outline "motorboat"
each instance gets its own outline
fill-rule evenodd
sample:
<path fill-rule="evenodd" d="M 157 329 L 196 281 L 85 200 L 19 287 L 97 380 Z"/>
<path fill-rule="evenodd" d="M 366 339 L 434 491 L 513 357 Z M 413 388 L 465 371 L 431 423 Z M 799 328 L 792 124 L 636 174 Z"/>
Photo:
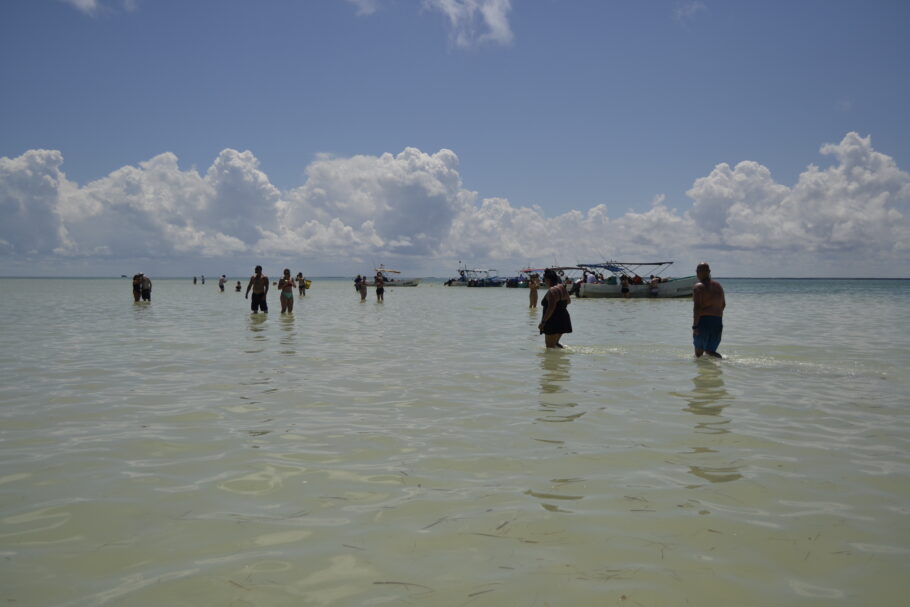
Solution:
<path fill-rule="evenodd" d="M 675 278 L 662 276 L 673 263 L 672 261 L 642 262 L 629 262 L 609 261 L 601 263 L 578 264 L 586 273 L 586 280 L 579 285 L 576 295 L 581 298 L 678 298 L 691 297 L 695 285 L 698 281 L 696 276 L 679 277 Z M 623 293 L 623 277 L 625 277 L 628 290 L 628 295 Z M 594 275 L 594 281 L 590 282 L 589 275 Z"/>
<path fill-rule="evenodd" d="M 458 270 L 458 277 L 452 278 L 445 282 L 445 286 L 487 287 L 502 287 L 508 279 L 495 275 L 496 269 L 481 269 L 479 268 L 469 269 L 465 267 Z"/>
<path fill-rule="evenodd" d="M 418 278 L 403 278 L 399 276 L 401 272 L 397 270 L 385 268 L 381 263 L 379 267 L 375 269 L 376 274 L 382 276 L 385 286 L 390 287 L 414 287 L 418 286 L 422 279 Z"/>

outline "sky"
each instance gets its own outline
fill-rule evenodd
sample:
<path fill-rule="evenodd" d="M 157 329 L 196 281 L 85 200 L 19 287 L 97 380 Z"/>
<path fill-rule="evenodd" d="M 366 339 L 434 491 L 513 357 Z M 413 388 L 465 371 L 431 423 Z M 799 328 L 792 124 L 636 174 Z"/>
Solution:
<path fill-rule="evenodd" d="M 248 275 L 258 262 L 273 275 L 285 267 L 313 276 L 367 273 L 381 263 L 415 276 L 454 276 L 460 263 L 513 275 L 522 267 L 592 262 L 675 260 L 673 275 L 691 275 L 698 260 L 708 260 L 717 276 L 849 276 L 910 277 L 910 35 L 910 3 L 902 1 L 778 0 L 166 0 L 5 0 L 0 3 L 0 276 L 116 276 L 143 271 L 153 276 Z"/>

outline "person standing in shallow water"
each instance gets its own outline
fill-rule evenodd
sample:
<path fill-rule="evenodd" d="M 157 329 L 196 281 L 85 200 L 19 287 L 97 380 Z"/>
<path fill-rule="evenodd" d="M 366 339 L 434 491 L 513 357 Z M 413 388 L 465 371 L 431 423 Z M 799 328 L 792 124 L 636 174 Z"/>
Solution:
<path fill-rule="evenodd" d="M 294 281 L 290 274 L 290 270 L 286 268 L 283 272 L 283 277 L 279 279 L 277 287 L 280 293 L 281 313 L 292 313 L 294 304 Z"/>
<path fill-rule="evenodd" d="M 538 326 L 540 333 L 545 335 L 545 344 L 547 348 L 564 348 L 559 342 L 563 334 L 572 332 L 571 319 L 566 307 L 571 301 L 568 291 L 554 270 L 548 268 L 544 273 L 544 282 L 548 289 L 541 302 L 543 310 L 541 321 Z"/>
<path fill-rule="evenodd" d="M 722 286 L 716 281 L 711 278 L 709 263 L 703 262 L 697 265 L 696 273 L 699 280 L 693 290 L 693 322 L 692 326 L 695 357 L 699 358 L 704 353 L 717 358 L 722 358 L 717 349 L 721 340 L 723 328 L 722 318 L 725 307 L 725 295 Z"/>
<path fill-rule="evenodd" d="M 134 302 L 139 302 L 141 294 L 141 287 L 142 273 L 133 275 L 132 284 L 132 290 L 134 298 Z"/>
<path fill-rule="evenodd" d="M 624 298 L 628 298 L 630 295 L 629 280 L 627 276 L 623 274 L 620 279 L 621 293 Z"/>
<path fill-rule="evenodd" d="M 140 273 L 141 281 L 141 300 L 150 302 L 151 299 L 152 283 L 151 279 L 143 273 Z"/>
<path fill-rule="evenodd" d="M 384 302 L 384 278 L 381 273 L 377 272 L 374 279 L 374 283 L 376 287 L 376 294 L 378 302 Z"/>
<path fill-rule="evenodd" d="M 262 275 L 262 266 L 258 265 L 255 268 L 255 273 L 251 278 L 246 289 L 245 298 L 249 298 L 251 288 L 253 292 L 253 297 L 251 301 L 251 310 L 254 314 L 260 310 L 267 314 L 268 308 L 266 298 L 269 287 L 269 277 Z"/>
<path fill-rule="evenodd" d="M 537 308 L 538 304 L 538 291 L 540 284 L 540 280 L 538 275 L 536 272 L 530 274 L 528 282 L 529 292 L 529 308 Z"/>
<path fill-rule="evenodd" d="M 304 297 L 306 290 L 306 281 L 304 276 L 301 271 L 297 273 L 296 279 L 300 297 Z"/>

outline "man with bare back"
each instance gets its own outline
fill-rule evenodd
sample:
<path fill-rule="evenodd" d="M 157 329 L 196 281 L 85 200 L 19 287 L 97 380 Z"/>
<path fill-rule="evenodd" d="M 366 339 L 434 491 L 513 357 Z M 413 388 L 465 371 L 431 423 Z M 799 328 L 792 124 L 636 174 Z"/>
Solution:
<path fill-rule="evenodd" d="M 722 286 L 711 278 L 710 267 L 705 261 L 697 265 L 696 274 L 699 280 L 693 291 L 693 341 L 696 359 L 706 352 L 710 357 L 723 358 L 716 350 L 721 340 L 723 327 L 722 318 L 725 307 L 725 295 Z"/>

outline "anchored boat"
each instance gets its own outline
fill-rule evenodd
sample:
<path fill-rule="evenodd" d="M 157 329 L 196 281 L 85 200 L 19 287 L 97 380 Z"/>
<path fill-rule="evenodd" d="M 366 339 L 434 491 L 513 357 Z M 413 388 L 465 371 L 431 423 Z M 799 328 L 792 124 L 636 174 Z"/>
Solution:
<path fill-rule="evenodd" d="M 507 282 L 505 278 L 495 275 L 496 269 L 469 269 L 465 267 L 458 270 L 459 276 L 451 279 L 445 282 L 445 286 L 489 287 L 500 287 Z"/>
<path fill-rule="evenodd" d="M 691 276 L 675 278 L 662 276 L 674 262 L 670 261 L 650 262 L 628 262 L 611 261 L 602 263 L 579 264 L 580 267 L 596 277 L 594 282 L 581 282 L 576 295 L 583 298 L 621 298 L 627 296 L 633 298 L 678 298 L 691 297 L 694 287 L 698 280 L 696 276 Z M 628 288 L 628 294 L 623 293 L 623 287 Z"/>
<path fill-rule="evenodd" d="M 419 278 L 402 278 L 398 276 L 402 273 L 397 270 L 385 268 L 381 263 L 379 267 L 375 271 L 376 273 L 382 276 L 385 286 L 392 287 L 417 287 L 422 280 Z"/>

